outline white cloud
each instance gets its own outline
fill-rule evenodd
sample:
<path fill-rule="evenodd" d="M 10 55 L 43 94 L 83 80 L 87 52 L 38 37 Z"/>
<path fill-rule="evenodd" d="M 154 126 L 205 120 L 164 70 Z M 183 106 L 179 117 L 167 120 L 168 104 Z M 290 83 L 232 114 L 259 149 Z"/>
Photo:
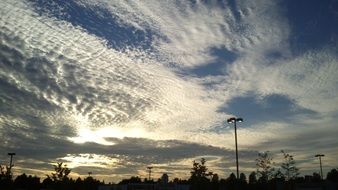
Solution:
<path fill-rule="evenodd" d="M 299 57 L 279 63 L 274 67 L 268 69 L 258 76 L 268 76 L 270 82 L 263 80 L 264 82 L 260 88 L 263 93 L 275 93 L 286 94 L 291 98 L 297 101 L 300 106 L 323 113 L 328 112 L 337 111 L 337 107 L 335 105 L 338 101 L 337 97 L 334 95 L 338 93 L 338 87 L 336 83 L 338 80 L 337 73 L 338 67 L 337 56 L 329 50 L 325 49 L 315 52 L 309 52 Z"/>
<path fill-rule="evenodd" d="M 13 41 L 4 39 L 4 44 L 21 53 L 23 57 L 17 64 L 24 70 L 15 70 L 11 67 L 5 67 L 1 75 L 13 85 L 21 84 L 22 90 L 48 102 L 58 108 L 58 114 L 51 117 L 45 117 L 51 127 L 57 127 L 59 121 L 64 120 L 77 130 L 92 128 L 109 127 L 126 128 L 125 137 L 129 128 L 133 128 L 137 125 L 151 132 L 157 131 L 152 137 L 157 139 L 168 138 L 180 138 L 187 137 L 182 132 L 210 126 L 215 118 L 214 114 L 217 104 L 211 100 L 203 99 L 207 94 L 200 86 L 178 77 L 171 71 L 156 62 L 146 54 L 135 50 L 118 51 L 107 47 L 104 40 L 88 34 L 83 30 L 68 23 L 34 13 L 28 5 L 22 2 L 3 2 L 1 26 L 6 28 L 5 36 L 17 39 Z M 104 137 L 115 137 L 114 134 L 107 134 L 99 133 Z M 28 73 L 32 70 L 38 73 Z M 5 10 L 14 10 L 9 13 Z M 182 128 L 189 125 L 188 129 Z M 35 74 L 42 76 L 31 76 Z"/>
<path fill-rule="evenodd" d="M 274 49 L 281 49 L 281 46 L 287 46 L 282 42 L 288 36 L 288 28 L 286 23 L 279 14 L 280 11 L 274 2 L 269 1 L 253 2 L 238 2 L 237 6 L 237 10 L 233 10 L 230 3 L 225 3 L 224 7 L 220 7 L 216 2 L 207 3 L 199 1 L 193 3 L 188 1 L 175 2 L 167 1 L 165 2 L 153 1 L 129 2 L 123 1 L 99 1 L 84 1 L 92 5 L 98 5 L 110 9 L 112 14 L 117 16 L 123 23 L 130 24 L 136 27 L 144 30 L 149 29 L 160 36 L 153 42 L 153 46 L 162 54 L 163 59 L 167 58 L 169 62 L 173 62 L 183 67 L 191 67 L 205 64 L 215 59 L 209 52 L 211 48 L 219 48 L 224 47 L 232 51 L 255 54 L 259 51 L 263 51 L 274 46 Z M 236 18 L 233 12 L 238 12 L 240 18 Z"/>

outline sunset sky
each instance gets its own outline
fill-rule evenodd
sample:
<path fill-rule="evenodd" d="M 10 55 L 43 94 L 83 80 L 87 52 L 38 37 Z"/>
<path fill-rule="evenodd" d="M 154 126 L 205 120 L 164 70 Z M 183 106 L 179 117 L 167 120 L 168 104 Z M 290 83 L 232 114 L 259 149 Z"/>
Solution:
<path fill-rule="evenodd" d="M 29 173 L 43 177 L 51 172 L 55 162 L 65 162 L 72 170 L 72 175 L 84 177 L 90 171 L 95 178 L 117 182 L 122 178 L 138 175 L 142 178 L 147 177 L 146 166 L 153 166 L 154 178 L 168 172 L 169 177 L 189 178 L 192 161 L 206 158 L 208 167 L 222 178 L 228 177 L 231 172 L 235 172 L 234 126 L 225 122 L 231 116 L 244 118 L 244 122 L 238 125 L 238 139 L 240 172 L 249 173 L 256 170 L 255 162 L 258 152 L 270 151 L 277 165 L 281 160 L 280 149 L 293 154 L 302 175 L 319 172 L 319 160 L 313 156 L 319 153 L 324 154 L 323 163 L 324 173 L 338 166 L 338 0 L 259 0 L 255 1 L 217 0 L 210 1 L 194 0 L 144 0 L 140 1 L 102 0 L 0 0 L 0 165 L 8 164 L 7 152 L 15 152 L 13 174 Z"/>

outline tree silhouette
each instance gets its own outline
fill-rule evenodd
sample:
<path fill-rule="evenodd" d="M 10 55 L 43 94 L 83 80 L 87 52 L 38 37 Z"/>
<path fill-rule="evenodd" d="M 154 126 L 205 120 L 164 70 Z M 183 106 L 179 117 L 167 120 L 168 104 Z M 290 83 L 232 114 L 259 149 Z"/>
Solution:
<path fill-rule="evenodd" d="M 237 179 L 236 180 L 236 175 L 233 173 L 232 172 L 226 180 L 228 183 L 235 183 Z"/>
<path fill-rule="evenodd" d="M 16 188 L 28 190 L 35 190 L 40 189 L 40 178 L 34 176 L 34 177 L 30 175 L 28 177 L 24 172 L 24 174 L 17 176 L 15 180 L 14 181 L 14 185 Z"/>
<path fill-rule="evenodd" d="M 293 157 L 294 156 L 287 153 L 283 150 L 280 151 L 283 153 L 284 161 L 281 165 L 281 171 L 282 177 L 284 177 L 287 181 L 291 179 L 296 179 L 296 178 L 300 173 L 299 174 L 299 169 L 295 166 L 295 162 L 296 163 Z"/>
<path fill-rule="evenodd" d="M 246 179 L 246 175 L 244 173 L 240 173 L 239 182 L 242 183 L 247 183 Z"/>
<path fill-rule="evenodd" d="M 235 174 L 233 173 L 231 173 L 227 179 L 226 177 L 225 184 L 225 189 L 227 189 L 231 190 L 235 189 L 235 187 L 237 183 L 238 182 Z"/>
<path fill-rule="evenodd" d="M 259 178 L 259 182 L 263 183 L 267 183 L 274 175 L 275 168 L 273 166 L 273 160 L 271 156 L 269 155 L 269 151 L 266 152 L 258 154 L 258 158 L 256 159 L 257 173 L 260 177 Z"/>
<path fill-rule="evenodd" d="M 98 186 L 102 183 L 100 181 L 95 179 L 91 176 L 89 176 L 83 180 L 84 189 L 83 187 L 82 190 L 97 190 Z"/>
<path fill-rule="evenodd" d="M 251 172 L 249 176 L 249 184 L 256 184 L 257 183 L 256 172 Z"/>
<path fill-rule="evenodd" d="M 202 158 L 200 163 L 195 161 L 193 161 L 193 166 L 191 169 L 191 176 L 189 179 L 190 182 L 192 186 L 191 189 L 197 189 L 195 190 L 202 189 L 208 189 L 208 186 L 210 182 L 208 178 L 206 177 L 214 175 L 213 174 L 212 172 L 208 172 L 208 169 L 205 164 L 206 162 L 207 161 L 203 158 Z"/>
<path fill-rule="evenodd" d="M 10 189 L 14 188 L 12 186 L 13 184 L 11 172 L 8 166 L 4 166 L 0 165 L 0 189 Z M 6 167 L 6 171 L 5 169 Z"/>
<path fill-rule="evenodd" d="M 211 182 L 216 183 L 220 182 L 219 181 L 219 177 L 218 174 L 213 174 L 211 180 Z"/>
<path fill-rule="evenodd" d="M 207 173 L 208 169 L 205 165 L 206 161 L 204 158 L 202 158 L 200 163 L 195 161 L 193 161 L 193 168 L 190 170 L 193 170 L 189 173 L 191 173 L 191 178 L 205 178 L 212 175 L 212 172 L 208 172 Z"/>
<path fill-rule="evenodd" d="M 332 182 L 334 182 L 338 183 L 338 169 L 333 169 L 327 173 L 327 178 L 326 179 Z"/>
<path fill-rule="evenodd" d="M 312 176 L 312 182 L 320 182 L 322 179 L 320 174 L 316 172 L 314 172 Z"/>
<path fill-rule="evenodd" d="M 163 173 L 161 177 L 161 178 L 158 179 L 158 182 L 163 184 L 167 184 L 169 181 L 169 177 L 167 173 Z"/>
<path fill-rule="evenodd" d="M 63 162 L 61 162 L 54 165 L 53 164 L 55 172 L 56 173 L 52 173 L 52 176 L 47 175 L 47 177 L 52 179 L 54 181 L 63 181 L 67 179 L 69 174 L 70 174 L 71 170 L 71 169 L 68 168 L 66 164 L 63 164 Z"/>
<path fill-rule="evenodd" d="M 68 175 L 69 175 L 71 171 L 67 166 L 66 164 L 63 166 L 62 167 L 63 163 L 61 162 L 54 165 L 54 167 L 55 173 L 52 173 L 52 177 L 54 180 L 58 180 L 61 181 L 68 177 Z"/>
<path fill-rule="evenodd" d="M 123 180 L 119 182 L 119 184 L 123 184 L 134 183 L 141 183 L 142 182 L 141 178 L 140 178 L 136 176 L 133 176 L 129 179 L 123 179 Z"/>
<path fill-rule="evenodd" d="M 211 189 L 214 190 L 218 190 L 219 188 L 219 178 L 218 174 L 213 174 L 211 180 Z"/>

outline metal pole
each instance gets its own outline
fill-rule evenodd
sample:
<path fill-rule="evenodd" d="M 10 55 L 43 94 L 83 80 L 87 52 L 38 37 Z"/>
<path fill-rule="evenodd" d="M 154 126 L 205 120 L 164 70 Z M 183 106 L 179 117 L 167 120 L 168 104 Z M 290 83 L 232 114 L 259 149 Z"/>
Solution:
<path fill-rule="evenodd" d="M 13 155 L 10 155 L 10 167 L 9 165 L 10 169 L 11 169 L 13 165 L 12 162 Z"/>
<path fill-rule="evenodd" d="M 151 179 L 151 169 L 154 167 L 149 166 L 147 168 L 149 173 L 149 177 L 148 178 L 150 182 Z"/>
<path fill-rule="evenodd" d="M 10 157 L 10 163 L 9 168 L 11 169 L 13 166 L 13 156 L 17 154 L 13 153 L 8 153 L 8 154 Z"/>
<path fill-rule="evenodd" d="M 11 170 L 13 166 L 13 156 L 17 154 L 15 153 L 8 153 L 8 154 L 10 157 L 9 170 L 10 176 L 12 173 L 12 171 Z"/>
<path fill-rule="evenodd" d="M 149 169 L 149 182 L 151 179 L 151 169 Z"/>
<path fill-rule="evenodd" d="M 237 123 L 235 119 L 234 123 L 235 133 L 235 139 L 236 153 L 236 163 L 237 175 L 237 179 L 239 179 L 239 171 L 238 156 L 238 152 L 237 137 L 237 128 L 236 123 Z"/>
<path fill-rule="evenodd" d="M 321 178 L 323 181 L 323 176 L 322 165 L 321 156 L 319 156 L 320 166 Z"/>
<path fill-rule="evenodd" d="M 320 162 L 320 172 L 321 178 L 323 181 L 323 177 L 322 164 L 321 157 L 326 156 L 323 154 L 318 154 L 314 156 L 317 157 L 318 157 Z"/>

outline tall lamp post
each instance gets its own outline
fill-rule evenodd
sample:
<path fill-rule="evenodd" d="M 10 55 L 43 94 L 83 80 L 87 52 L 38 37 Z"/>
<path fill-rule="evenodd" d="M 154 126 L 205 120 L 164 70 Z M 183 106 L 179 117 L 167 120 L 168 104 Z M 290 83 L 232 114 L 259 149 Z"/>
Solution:
<path fill-rule="evenodd" d="M 323 179 L 323 175 L 322 166 L 321 156 L 322 157 L 326 156 L 323 154 L 318 154 L 314 156 L 317 157 L 318 157 L 320 162 L 320 171 L 321 179 Z"/>
<path fill-rule="evenodd" d="M 153 167 L 152 166 L 148 166 L 147 168 L 149 173 L 149 178 L 148 178 L 150 182 L 151 178 L 151 171 Z"/>
<path fill-rule="evenodd" d="M 15 153 L 11 152 L 13 153 L 8 153 L 8 154 L 10 157 L 10 162 L 9 167 L 10 175 L 12 171 L 11 170 L 14 165 L 13 164 L 13 156 L 17 154 Z"/>
<path fill-rule="evenodd" d="M 238 152 L 237 137 L 237 128 L 236 123 L 239 122 L 243 122 L 243 119 L 241 118 L 237 118 L 233 117 L 231 118 L 230 118 L 226 121 L 229 123 L 234 123 L 235 133 L 235 139 L 236 155 L 236 163 L 237 175 L 237 179 L 239 179 L 239 171 L 238 156 Z"/>

